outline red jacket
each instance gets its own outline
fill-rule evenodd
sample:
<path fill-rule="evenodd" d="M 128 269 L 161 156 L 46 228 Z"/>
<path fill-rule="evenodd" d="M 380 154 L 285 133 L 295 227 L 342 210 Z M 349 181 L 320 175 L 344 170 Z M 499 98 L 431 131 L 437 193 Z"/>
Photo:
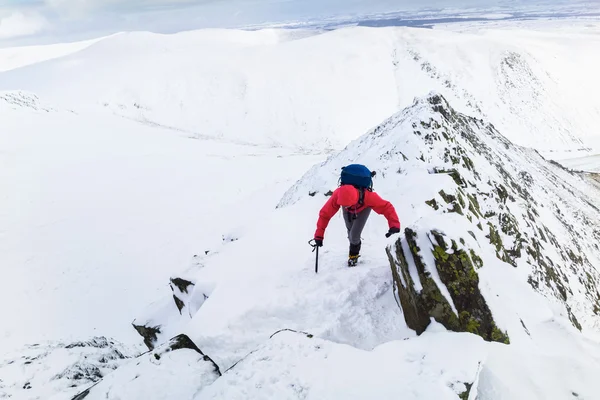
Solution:
<path fill-rule="evenodd" d="M 370 208 L 378 214 L 383 214 L 387 220 L 390 228 L 396 228 L 400 229 L 400 223 L 396 212 L 392 204 L 388 201 L 384 200 L 376 193 L 365 189 L 363 205 L 359 205 L 359 190 L 350 185 L 343 185 L 334 191 L 332 195 L 320 211 L 315 234 L 315 239 L 323 239 L 325 231 L 331 218 L 336 214 L 340 207 L 346 207 L 349 212 L 354 213 L 358 213 L 366 208 Z"/>

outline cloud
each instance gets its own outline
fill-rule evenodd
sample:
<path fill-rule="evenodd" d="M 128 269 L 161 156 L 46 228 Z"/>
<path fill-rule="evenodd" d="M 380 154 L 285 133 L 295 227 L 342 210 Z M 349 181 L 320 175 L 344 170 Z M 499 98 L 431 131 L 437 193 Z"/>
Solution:
<path fill-rule="evenodd" d="M 4 16 L 0 16 L 0 39 L 6 39 L 36 34 L 43 30 L 47 24 L 46 19 L 40 15 L 35 13 L 26 13 L 18 11 L 14 11 Z"/>

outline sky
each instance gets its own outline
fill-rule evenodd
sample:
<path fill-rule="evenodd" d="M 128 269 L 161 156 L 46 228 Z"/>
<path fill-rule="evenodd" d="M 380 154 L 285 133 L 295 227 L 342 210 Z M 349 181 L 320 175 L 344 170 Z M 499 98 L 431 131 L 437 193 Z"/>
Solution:
<path fill-rule="evenodd" d="M 0 43 L 10 42 L 15 43 L 90 38 L 122 31 L 143 30 L 165 33 L 208 27 L 242 27 L 255 24 L 278 23 L 341 15 L 366 14 L 406 10 L 411 11 L 424 8 L 462 8 L 477 7 L 492 8 L 496 7 L 513 8 L 551 2 L 574 3 L 576 0 L 504 0 L 500 1 L 482 0 L 0 0 Z M 600 4 L 600 0 L 587 0 L 592 3 Z"/>

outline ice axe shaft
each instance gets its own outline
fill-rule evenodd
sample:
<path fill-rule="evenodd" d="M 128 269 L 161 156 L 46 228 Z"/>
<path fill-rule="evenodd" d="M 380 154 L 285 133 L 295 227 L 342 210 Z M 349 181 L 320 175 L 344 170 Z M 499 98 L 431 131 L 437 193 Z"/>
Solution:
<path fill-rule="evenodd" d="M 315 273 L 318 273 L 318 261 L 319 247 L 316 243 L 315 239 L 311 239 L 308 243 L 313 248 L 313 252 L 316 252 L 315 267 Z"/>

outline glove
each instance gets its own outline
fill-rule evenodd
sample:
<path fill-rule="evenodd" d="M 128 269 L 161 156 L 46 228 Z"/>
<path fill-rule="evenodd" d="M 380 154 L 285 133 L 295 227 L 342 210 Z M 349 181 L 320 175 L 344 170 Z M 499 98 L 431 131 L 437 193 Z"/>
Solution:
<path fill-rule="evenodd" d="M 316 238 L 314 239 L 315 243 L 315 247 L 322 247 L 323 245 L 323 238 Z"/>
<path fill-rule="evenodd" d="M 389 229 L 389 231 L 385 234 L 386 238 L 388 238 L 394 234 L 399 233 L 400 231 L 400 229 L 396 227 L 393 227 Z"/>

